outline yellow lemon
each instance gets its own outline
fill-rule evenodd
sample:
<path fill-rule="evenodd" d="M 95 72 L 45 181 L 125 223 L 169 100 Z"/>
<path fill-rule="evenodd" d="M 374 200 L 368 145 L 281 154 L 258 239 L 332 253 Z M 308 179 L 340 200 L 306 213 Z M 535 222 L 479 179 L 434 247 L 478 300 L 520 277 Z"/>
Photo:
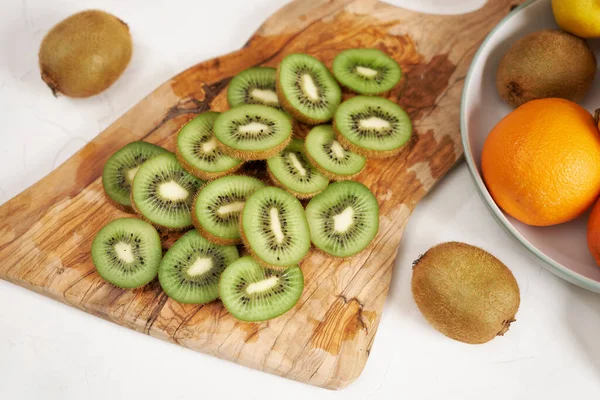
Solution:
<path fill-rule="evenodd" d="M 600 37 L 600 0 L 552 0 L 552 5 L 554 16 L 558 25 L 564 30 L 583 38 L 591 38 Z"/>

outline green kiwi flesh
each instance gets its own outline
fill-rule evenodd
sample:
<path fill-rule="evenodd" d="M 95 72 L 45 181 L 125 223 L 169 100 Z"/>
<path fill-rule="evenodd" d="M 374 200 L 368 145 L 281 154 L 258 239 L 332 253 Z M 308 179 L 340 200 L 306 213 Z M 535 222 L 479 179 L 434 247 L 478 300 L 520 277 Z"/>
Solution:
<path fill-rule="evenodd" d="M 286 190 L 298 198 L 303 199 L 309 198 L 325 189 L 329 183 L 329 180 L 310 164 L 305 154 L 304 141 L 300 139 L 293 139 L 287 147 L 279 154 L 267 160 L 268 171 L 271 178 L 277 185 Z"/>
<path fill-rule="evenodd" d="M 281 270 L 262 268 L 252 257 L 242 257 L 235 261 L 223 271 L 219 286 L 221 299 L 225 307 L 233 316 L 239 320 L 250 322 L 264 321 L 278 317 L 292 308 L 298 301 L 301 296 L 304 286 L 304 278 L 301 270 L 297 265 Z"/>
<path fill-rule="evenodd" d="M 195 201 L 192 213 L 194 225 L 199 232 L 210 241 L 221 245 L 241 244 L 239 218 L 247 198 L 257 190 L 266 186 L 263 182 L 253 177 L 245 176 L 230 175 L 215 180 L 205 185 L 199 192 Z"/>
<path fill-rule="evenodd" d="M 132 185 L 132 205 L 136 212 L 155 225 L 170 230 L 180 230 L 192 226 L 192 216 L 191 211 L 196 194 L 203 181 L 186 172 L 178 162 L 175 156 L 171 153 L 166 153 L 157 156 L 143 164 L 138 170 Z"/>
<path fill-rule="evenodd" d="M 320 125 L 313 128 L 306 137 L 305 143 L 307 159 L 324 175 L 332 180 L 345 180 L 350 179 L 358 175 L 364 168 L 366 164 L 366 158 L 363 156 L 348 150 L 336 139 L 334 131 L 331 125 Z"/>
<path fill-rule="evenodd" d="M 289 116 L 279 110 L 261 105 L 250 104 L 238 106 L 223 113 L 215 120 L 214 133 L 219 142 L 222 151 L 232 157 L 247 160 L 257 160 L 269 158 L 284 149 L 291 139 L 292 131 L 292 122 Z"/>
<path fill-rule="evenodd" d="M 231 108 L 246 104 L 257 104 L 276 108 L 280 108 L 280 104 L 276 92 L 276 69 L 268 67 L 254 67 L 243 71 L 234 77 L 229 83 L 227 93 L 228 101 Z"/>
<path fill-rule="evenodd" d="M 353 181 L 343 181 L 330 184 L 326 190 L 312 198 L 306 208 L 306 215 L 310 228 L 311 239 L 314 245 L 324 252 L 333 256 L 343 258 L 357 254 L 368 246 L 378 232 L 379 224 L 379 209 L 377 200 L 370 190 L 361 183 Z"/>
<path fill-rule="evenodd" d="M 304 54 L 290 54 L 281 61 L 277 70 L 277 90 L 280 101 L 284 109 L 299 121 L 310 125 L 314 125 L 331 120 L 342 98 L 341 90 L 337 82 L 329 70 L 322 62 L 311 56 Z"/>
<path fill-rule="evenodd" d="M 121 288 L 129 289 L 144 286 L 155 278 L 162 258 L 162 248 L 159 234 L 151 224 L 135 218 L 122 218 L 111 221 L 98 232 L 93 241 L 91 249 L 92 261 L 101 277 L 110 283 Z"/>
<path fill-rule="evenodd" d="M 213 129 L 215 121 L 220 113 L 212 112 L 206 112 L 197 116 L 182 127 L 177 136 L 176 156 L 181 165 L 191 174 L 203 180 L 211 180 L 232 173 L 237 170 L 243 165 L 242 161 L 225 155 L 218 147 L 218 142 L 214 135 Z"/>
<path fill-rule="evenodd" d="M 136 141 L 128 144 L 115 152 L 107 161 L 103 169 L 102 180 L 103 185 L 106 195 L 120 208 L 128 210 L 131 206 L 131 185 L 136 174 L 140 166 L 149 159 L 159 154 L 168 152 L 161 147 L 148 143 L 140 141 Z"/>
<path fill-rule="evenodd" d="M 402 73 L 400 66 L 390 57 L 380 50 L 363 48 L 365 49 L 352 49 L 340 52 L 335 58 L 333 62 L 332 69 L 334 75 L 341 85 L 357 93 L 365 95 L 377 95 L 387 92 L 396 86 L 401 79 Z"/>
<path fill-rule="evenodd" d="M 219 281 L 221 274 L 225 268 L 240 257 L 236 246 L 220 246 L 212 243 L 205 239 L 197 231 L 193 230 L 186 233 L 174 243 L 165 255 L 158 269 L 158 276 L 160 284 L 167 295 L 180 303 L 201 304 L 211 302 L 219 297 Z"/>
<path fill-rule="evenodd" d="M 412 292 L 419 309 L 431 325 L 446 336 L 465 343 L 476 344 L 488 342 L 497 336 L 505 335 L 514 320 L 520 304 L 520 292 L 518 284 L 510 270 L 499 260 L 484 250 L 464 243 L 451 242 L 438 245 L 430 249 L 414 263 L 412 281 Z"/>
<path fill-rule="evenodd" d="M 356 96 L 340 105 L 336 112 L 333 127 L 338 139 L 342 145 L 357 153 L 367 157 L 382 158 L 393 156 L 399 153 L 410 138 L 412 133 L 412 126 L 410 118 L 404 110 L 395 103 L 385 98 L 364 96 Z"/>
<path fill-rule="evenodd" d="M 287 268 L 300 262 L 306 255 L 310 247 L 310 235 L 305 213 L 301 203 L 293 196 L 284 190 L 274 187 L 266 187 L 256 191 L 247 199 L 241 215 L 242 238 L 247 248 L 255 259 L 264 267 L 277 268 Z"/>

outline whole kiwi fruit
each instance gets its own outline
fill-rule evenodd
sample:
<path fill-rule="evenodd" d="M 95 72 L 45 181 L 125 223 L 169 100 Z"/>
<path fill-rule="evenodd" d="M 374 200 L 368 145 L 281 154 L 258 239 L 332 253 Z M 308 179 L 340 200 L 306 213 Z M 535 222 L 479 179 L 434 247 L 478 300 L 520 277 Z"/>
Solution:
<path fill-rule="evenodd" d="M 597 64 L 595 56 L 585 40 L 564 31 L 547 29 L 532 33 L 518 40 L 501 59 L 497 72 L 496 81 L 497 89 L 501 97 L 510 105 L 517 107 L 528 101 L 541 98 L 557 97 L 577 102 L 583 98 L 588 91 L 594 79 Z"/>
<path fill-rule="evenodd" d="M 413 269 L 412 292 L 419 309 L 432 326 L 445 335 L 459 341 L 472 344 L 484 343 L 507 332 L 511 323 L 515 321 L 515 315 L 520 305 L 520 293 L 518 285 L 511 271 L 499 260 L 484 250 L 467 244 L 456 242 L 448 242 L 436 246 L 430 249 L 415 262 Z"/>
<path fill-rule="evenodd" d="M 108 13 L 97 10 L 87 10 L 75 14 L 60 22 L 49 31 L 42 41 L 39 52 L 39 62 L 42 78 L 56 96 L 58 92 L 71 97 L 88 97 L 102 92 L 114 83 L 123 72 L 129 63 L 132 55 L 132 42 L 128 26 L 123 21 Z"/>

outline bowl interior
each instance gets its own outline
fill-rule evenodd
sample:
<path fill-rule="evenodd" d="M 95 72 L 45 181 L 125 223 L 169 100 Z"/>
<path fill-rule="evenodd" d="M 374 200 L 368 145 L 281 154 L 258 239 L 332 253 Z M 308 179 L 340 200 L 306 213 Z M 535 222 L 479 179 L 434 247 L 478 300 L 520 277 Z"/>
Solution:
<path fill-rule="evenodd" d="M 586 239 L 586 224 L 590 212 L 571 222 L 551 227 L 532 227 L 519 222 L 499 209 L 492 199 L 483 182 L 480 169 L 481 155 L 484 142 L 489 132 L 512 108 L 503 102 L 496 91 L 495 77 L 498 64 L 503 55 L 516 40 L 531 32 L 547 28 L 558 28 L 553 17 L 550 0 L 537 0 L 526 4 L 502 21 L 485 41 L 475 58 L 465 84 L 461 114 L 463 142 L 465 149 L 465 155 L 477 186 L 489 207 L 501 224 L 525 246 L 550 266 L 552 271 L 574 283 L 595 291 L 600 291 L 600 269 L 588 251 Z M 600 106 L 600 73 L 597 72 L 594 85 L 588 95 L 580 104 L 591 112 Z M 600 40 L 588 41 L 598 58 L 600 58 Z"/>

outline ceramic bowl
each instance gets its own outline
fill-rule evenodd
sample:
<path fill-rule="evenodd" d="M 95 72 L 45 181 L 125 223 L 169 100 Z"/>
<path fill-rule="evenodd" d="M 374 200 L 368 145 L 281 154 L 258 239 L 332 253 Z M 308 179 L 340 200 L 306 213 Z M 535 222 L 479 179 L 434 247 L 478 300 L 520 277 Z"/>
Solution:
<path fill-rule="evenodd" d="M 481 173 L 481 155 L 484 142 L 489 132 L 512 108 L 503 102 L 497 92 L 495 84 L 496 71 L 500 60 L 513 43 L 526 34 L 547 28 L 558 28 L 553 17 L 550 0 L 528 1 L 512 12 L 490 33 L 477 52 L 465 81 L 461 110 L 461 127 L 465 156 L 469 168 L 478 190 L 492 213 L 503 227 L 519 242 L 541 261 L 547 269 L 564 279 L 579 286 L 600 293 L 600 269 L 588 251 L 586 239 L 586 226 L 589 212 L 577 219 L 567 223 L 549 227 L 532 227 L 519 222 L 502 211 L 493 200 L 484 183 Z M 580 104 L 591 112 L 600 106 L 600 74 L 597 74 L 591 91 Z M 600 40 L 588 41 L 600 61 Z"/>

